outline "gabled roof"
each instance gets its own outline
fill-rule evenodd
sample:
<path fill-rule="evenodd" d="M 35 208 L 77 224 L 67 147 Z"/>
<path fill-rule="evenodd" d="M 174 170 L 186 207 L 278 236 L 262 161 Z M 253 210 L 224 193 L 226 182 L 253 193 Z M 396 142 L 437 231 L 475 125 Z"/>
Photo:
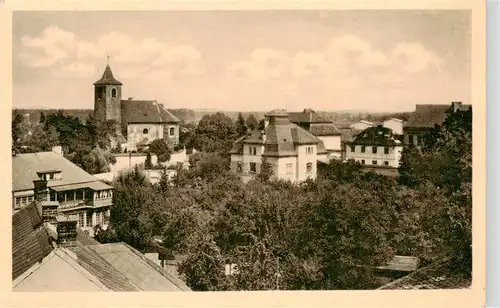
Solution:
<path fill-rule="evenodd" d="M 411 114 L 408 120 L 404 125 L 406 127 L 420 127 L 424 128 L 426 127 L 431 128 L 436 125 L 441 125 L 447 117 L 446 111 L 452 106 L 448 105 L 427 105 L 417 104 L 416 107 L 415 112 Z"/>
<path fill-rule="evenodd" d="M 100 79 L 93 84 L 95 85 L 122 85 L 122 83 L 115 79 L 109 65 L 107 65 L 101 79 Z"/>
<path fill-rule="evenodd" d="M 190 291 L 189 287 L 180 279 L 168 273 L 152 261 L 147 258 L 135 249 L 124 243 L 111 243 L 109 244 L 102 244 L 88 247 L 92 249 L 103 259 L 113 266 L 112 267 L 129 281 L 143 291 Z"/>
<path fill-rule="evenodd" d="M 97 178 L 91 175 L 59 154 L 52 152 L 39 152 L 35 153 L 17 154 L 12 157 L 12 191 L 30 190 L 34 188 L 33 180 L 38 180 L 37 172 L 45 170 L 62 170 L 62 180 L 52 180 L 48 181 L 48 187 L 88 182 L 95 182 L 99 181 Z"/>
<path fill-rule="evenodd" d="M 12 278 L 15 279 L 30 268 L 37 263 L 42 261 L 54 248 L 51 243 L 49 236 L 46 230 L 43 226 L 40 214 L 35 203 L 31 204 L 23 208 L 12 215 Z"/>
<path fill-rule="evenodd" d="M 314 110 L 310 109 L 305 109 L 301 112 L 290 112 L 289 115 L 291 121 L 295 123 L 331 123 L 331 121 L 317 114 Z"/>
<path fill-rule="evenodd" d="M 152 100 L 121 100 L 122 110 L 122 121 L 125 123 L 177 123 L 181 121 L 167 110 L 163 106 L 156 101 Z"/>
<path fill-rule="evenodd" d="M 380 125 L 379 126 L 371 127 L 367 128 L 354 137 L 354 140 L 348 143 L 363 145 L 393 146 L 401 143 L 401 141 L 396 138 L 396 136 L 390 128 L 384 127 Z"/>
<path fill-rule="evenodd" d="M 333 123 L 311 123 L 310 125 L 309 132 L 316 136 L 330 136 L 341 135 L 341 131 L 337 129 Z"/>
<path fill-rule="evenodd" d="M 379 288 L 379 290 L 412 290 L 425 289 L 429 290 L 436 289 L 461 289 L 470 287 L 471 283 L 471 277 L 456 271 L 452 261 L 450 259 L 444 258 L 401 278 L 391 282 Z"/>

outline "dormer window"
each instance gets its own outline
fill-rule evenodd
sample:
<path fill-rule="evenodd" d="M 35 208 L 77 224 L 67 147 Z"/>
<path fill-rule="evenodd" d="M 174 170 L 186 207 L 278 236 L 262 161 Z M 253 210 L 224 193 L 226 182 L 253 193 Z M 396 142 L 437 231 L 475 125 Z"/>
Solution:
<path fill-rule="evenodd" d="M 51 180 L 58 180 L 62 179 L 62 175 L 61 171 L 46 171 L 42 172 L 38 172 L 37 174 L 40 180 L 50 181 Z"/>

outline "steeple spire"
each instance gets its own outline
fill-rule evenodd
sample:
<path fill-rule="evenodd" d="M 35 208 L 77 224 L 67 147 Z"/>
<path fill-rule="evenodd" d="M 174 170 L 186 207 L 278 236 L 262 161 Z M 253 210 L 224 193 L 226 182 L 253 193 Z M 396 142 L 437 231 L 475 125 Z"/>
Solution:
<path fill-rule="evenodd" d="M 101 78 L 101 79 L 95 82 L 94 85 L 122 85 L 122 83 L 114 78 L 113 74 L 109 65 L 109 54 L 107 57 L 107 65 Z"/>
<path fill-rule="evenodd" d="M 109 66 L 109 53 L 107 56 L 107 66 Z"/>

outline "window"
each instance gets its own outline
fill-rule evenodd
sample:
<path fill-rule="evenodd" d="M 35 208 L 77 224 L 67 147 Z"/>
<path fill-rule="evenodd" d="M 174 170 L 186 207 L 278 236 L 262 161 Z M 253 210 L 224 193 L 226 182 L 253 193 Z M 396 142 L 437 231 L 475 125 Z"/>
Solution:
<path fill-rule="evenodd" d="M 376 146 L 372 146 L 372 153 L 375 154 L 377 153 L 377 147 Z"/>
<path fill-rule="evenodd" d="M 256 164 L 255 162 L 251 162 L 250 165 L 250 171 L 251 173 L 255 173 L 256 171 Z"/>
<path fill-rule="evenodd" d="M 91 227 L 92 225 L 92 211 L 91 213 L 90 211 L 86 213 L 86 225 L 87 227 Z"/>
<path fill-rule="evenodd" d="M 314 153 L 313 147 L 312 146 L 308 146 L 307 148 L 306 146 L 306 154 L 310 155 Z"/>
<path fill-rule="evenodd" d="M 144 129 L 143 130 L 143 134 L 148 134 L 148 129 L 146 128 Z"/>
<path fill-rule="evenodd" d="M 251 146 L 249 148 L 249 154 L 252 155 L 257 155 L 256 152 L 257 152 L 256 149 L 258 148 Z"/>
<path fill-rule="evenodd" d="M 238 162 L 237 165 L 237 172 L 240 173 L 242 172 L 242 162 Z"/>
<path fill-rule="evenodd" d="M 409 144 L 413 144 L 414 142 L 413 135 L 410 135 L 408 136 L 409 140 Z"/>
<path fill-rule="evenodd" d="M 352 153 L 356 152 L 355 151 L 355 145 L 351 145 L 350 148 Z"/>
<path fill-rule="evenodd" d="M 292 174 L 292 165 L 293 164 L 290 163 L 286 164 L 286 174 Z"/>
<path fill-rule="evenodd" d="M 389 147 L 384 147 L 384 154 L 389 154 Z"/>
<path fill-rule="evenodd" d="M 169 135 L 172 136 L 176 135 L 175 134 L 175 128 L 174 127 L 170 127 L 169 131 Z"/>
<path fill-rule="evenodd" d="M 384 165 L 387 166 L 389 166 L 389 162 L 388 161 L 384 161 Z"/>
<path fill-rule="evenodd" d="M 366 147 L 364 146 L 362 146 L 361 149 L 361 153 L 365 153 L 365 151 Z"/>
<path fill-rule="evenodd" d="M 365 160 L 361 160 L 361 164 L 365 165 L 363 164 L 365 164 Z"/>
<path fill-rule="evenodd" d="M 78 226 L 80 227 L 84 227 L 85 225 L 84 226 L 85 221 L 84 218 L 84 214 L 85 213 L 81 212 L 79 213 L 78 214 Z"/>
<path fill-rule="evenodd" d="M 313 167 L 312 163 L 307 163 L 306 166 L 306 173 L 308 174 L 312 173 L 312 167 Z"/>
<path fill-rule="evenodd" d="M 373 160 L 372 163 L 373 165 L 377 165 L 377 160 Z"/>
<path fill-rule="evenodd" d="M 117 94 L 117 91 L 114 87 L 111 91 L 111 94 L 112 98 L 116 98 Z"/>
<path fill-rule="evenodd" d="M 420 135 L 416 135 L 415 138 L 416 144 L 421 144 L 421 136 Z"/>
<path fill-rule="evenodd" d="M 96 212 L 95 215 L 96 213 L 96 224 L 98 225 L 102 225 L 103 220 L 103 216 L 102 214 L 104 213 L 100 212 Z"/>
<path fill-rule="evenodd" d="M 49 179 L 52 180 L 56 177 L 55 176 L 54 173 L 50 173 L 49 175 Z"/>

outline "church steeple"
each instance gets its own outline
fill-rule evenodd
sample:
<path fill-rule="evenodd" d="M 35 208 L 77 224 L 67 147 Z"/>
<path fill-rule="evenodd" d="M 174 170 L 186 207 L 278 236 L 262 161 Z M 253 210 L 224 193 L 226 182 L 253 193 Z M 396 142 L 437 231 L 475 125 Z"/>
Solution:
<path fill-rule="evenodd" d="M 121 119 L 121 109 L 122 83 L 114 77 L 109 64 L 109 56 L 108 58 L 108 62 L 101 78 L 94 83 L 94 112 L 96 120 L 103 121 L 114 120 L 117 124 L 117 131 L 120 131 Z"/>
<path fill-rule="evenodd" d="M 113 74 L 109 65 L 109 56 L 108 58 L 108 62 L 104 72 L 101 78 L 102 79 L 100 79 L 93 84 L 95 85 L 122 85 L 122 83 L 114 78 Z"/>

